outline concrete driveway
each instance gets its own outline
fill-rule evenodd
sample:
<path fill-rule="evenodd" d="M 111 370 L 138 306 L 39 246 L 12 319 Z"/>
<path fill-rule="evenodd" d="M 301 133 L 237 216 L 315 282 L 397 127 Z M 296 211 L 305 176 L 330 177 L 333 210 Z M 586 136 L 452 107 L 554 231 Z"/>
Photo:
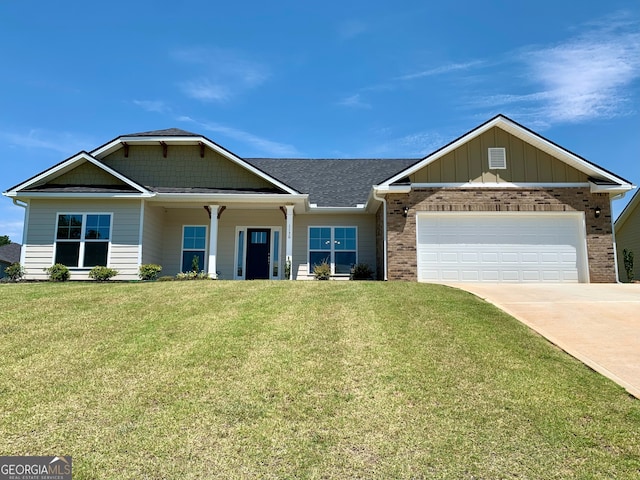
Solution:
<path fill-rule="evenodd" d="M 450 284 L 450 286 L 466 290 L 504 310 L 580 361 L 619 384 L 635 397 L 640 398 L 640 284 Z"/>

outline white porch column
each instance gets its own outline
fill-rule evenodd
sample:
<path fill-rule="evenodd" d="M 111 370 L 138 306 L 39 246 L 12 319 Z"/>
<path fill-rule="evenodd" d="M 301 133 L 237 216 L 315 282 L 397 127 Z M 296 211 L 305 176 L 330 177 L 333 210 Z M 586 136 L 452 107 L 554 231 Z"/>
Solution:
<path fill-rule="evenodd" d="M 217 279 L 217 248 L 218 226 L 218 205 L 209 205 L 211 216 L 210 220 L 209 243 L 208 270 L 207 272 L 210 278 Z"/>
<path fill-rule="evenodd" d="M 293 273 L 292 255 L 293 247 L 293 227 L 294 205 L 286 205 L 286 249 L 285 260 L 290 267 L 290 275 L 289 279 L 292 280 L 294 276 Z"/>

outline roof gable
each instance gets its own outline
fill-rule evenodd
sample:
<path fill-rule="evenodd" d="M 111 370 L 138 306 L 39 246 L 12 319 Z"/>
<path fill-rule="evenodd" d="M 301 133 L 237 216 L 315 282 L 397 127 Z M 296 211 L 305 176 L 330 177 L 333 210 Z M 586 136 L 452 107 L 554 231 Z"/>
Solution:
<path fill-rule="evenodd" d="M 640 190 L 638 190 L 620 214 L 616 220 L 614 224 L 616 233 L 624 226 L 627 221 L 635 216 L 636 217 L 640 215 Z"/>
<path fill-rule="evenodd" d="M 263 179 L 275 187 L 289 194 L 298 194 L 299 192 L 265 172 L 255 167 L 230 151 L 203 136 L 175 128 L 150 131 L 121 136 L 95 149 L 91 153 L 94 157 L 101 159 L 121 149 L 127 149 L 132 145 L 161 145 L 165 148 L 181 145 L 197 145 L 202 151 L 208 149 L 223 157 Z"/>
<path fill-rule="evenodd" d="M 6 196 L 15 197 L 21 192 L 47 193 L 64 193 L 76 190 L 72 193 L 131 193 L 144 196 L 151 195 L 146 189 L 120 173 L 105 165 L 88 153 L 83 151 L 38 174 L 24 182 L 11 188 L 6 192 Z M 88 181 L 89 176 L 94 178 L 99 182 L 95 185 Z M 79 181 L 79 184 L 65 183 L 65 178 L 69 181 Z M 92 165 L 87 166 L 87 162 Z M 111 183 L 107 180 L 111 178 Z M 68 187 L 72 187 L 71 191 Z"/>
<path fill-rule="evenodd" d="M 466 144 L 475 141 L 491 130 L 496 128 L 545 154 L 587 177 L 604 181 L 608 185 L 601 187 L 610 192 L 628 191 L 632 187 L 631 183 L 607 170 L 565 149 L 510 119 L 503 115 L 498 115 L 455 140 L 439 149 L 408 168 L 397 173 L 379 185 L 384 188 L 414 175 L 419 171 L 450 155 L 450 154 Z M 567 178 L 572 178 L 573 174 L 569 173 Z"/>

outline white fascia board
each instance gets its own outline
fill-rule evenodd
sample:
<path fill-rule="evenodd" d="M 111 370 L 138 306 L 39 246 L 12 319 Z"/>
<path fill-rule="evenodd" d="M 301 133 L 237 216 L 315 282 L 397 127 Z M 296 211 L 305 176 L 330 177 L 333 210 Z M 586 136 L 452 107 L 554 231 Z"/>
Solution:
<path fill-rule="evenodd" d="M 611 195 L 617 195 L 634 189 L 634 186 L 626 183 L 621 185 L 599 185 L 595 183 L 590 183 L 590 193 L 607 193 Z"/>
<path fill-rule="evenodd" d="M 46 192 L 6 192 L 5 196 L 10 197 L 35 199 L 33 198 L 47 198 L 68 199 L 72 200 L 79 199 L 131 199 L 150 198 L 154 197 L 154 193 L 103 193 L 81 192 L 58 192 L 54 193 Z"/>
<path fill-rule="evenodd" d="M 285 194 L 259 194 L 217 193 L 208 194 L 196 193 L 158 193 L 154 195 L 153 200 L 160 201 L 168 200 L 174 202 L 188 202 L 201 201 L 208 202 L 245 203 L 249 202 L 258 203 L 268 203 L 272 204 L 276 203 L 282 205 L 299 203 L 308 201 L 308 194 L 302 194 L 295 195 Z"/>
<path fill-rule="evenodd" d="M 368 213 L 366 207 L 367 206 L 349 207 L 319 207 L 313 203 L 309 209 L 309 213 L 318 214 L 359 214 Z"/>
<path fill-rule="evenodd" d="M 131 145 L 136 144 L 140 145 L 149 144 L 155 144 L 163 142 L 169 145 L 197 145 L 201 143 L 217 153 L 277 187 L 291 194 L 299 194 L 299 192 L 286 185 L 279 181 L 245 161 L 231 152 L 221 147 L 205 137 L 201 136 L 187 136 L 181 137 L 167 136 L 154 136 L 152 137 L 121 137 L 91 152 L 96 158 L 101 158 L 123 147 L 124 143 Z"/>
<path fill-rule="evenodd" d="M 564 162 L 589 176 L 597 176 L 622 185 L 629 185 L 626 181 L 581 158 L 567 150 L 553 143 L 500 115 L 480 126 L 441 149 L 426 157 L 421 161 L 387 180 L 383 185 L 389 185 L 414 173 L 442 157 L 494 127 L 498 127 L 556 158 Z"/>
<path fill-rule="evenodd" d="M 410 193 L 412 185 L 408 184 L 398 185 L 391 185 L 386 182 L 384 184 L 372 187 L 375 193 L 386 194 L 396 193 L 400 194 L 405 193 Z"/>
<path fill-rule="evenodd" d="M 497 182 L 466 182 L 462 183 L 412 183 L 411 188 L 477 188 L 498 189 L 502 188 L 513 189 L 542 188 L 580 188 L 589 187 L 591 183 L 587 182 L 543 183 L 527 183 Z"/>

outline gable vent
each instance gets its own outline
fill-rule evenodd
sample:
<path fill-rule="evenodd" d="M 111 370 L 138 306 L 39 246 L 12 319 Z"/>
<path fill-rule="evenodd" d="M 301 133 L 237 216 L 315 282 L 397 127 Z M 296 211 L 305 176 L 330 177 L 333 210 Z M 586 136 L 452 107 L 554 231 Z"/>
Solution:
<path fill-rule="evenodd" d="M 498 148 L 489 148 L 488 151 L 489 169 L 506 169 L 506 149 L 502 147 Z"/>

